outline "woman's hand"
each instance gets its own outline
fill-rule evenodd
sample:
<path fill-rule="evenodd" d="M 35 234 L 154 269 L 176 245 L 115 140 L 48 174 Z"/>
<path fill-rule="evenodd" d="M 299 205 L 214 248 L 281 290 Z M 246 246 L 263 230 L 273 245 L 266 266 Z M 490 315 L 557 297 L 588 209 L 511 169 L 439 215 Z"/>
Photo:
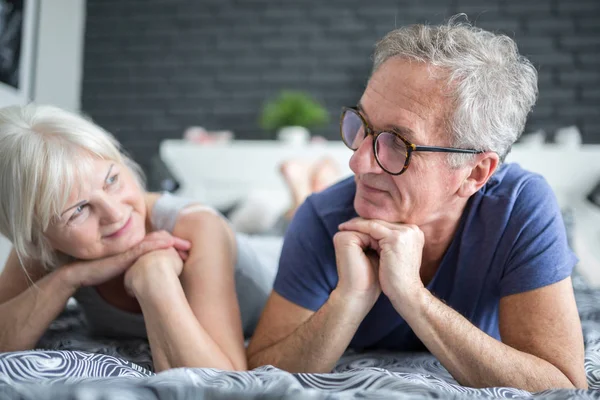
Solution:
<path fill-rule="evenodd" d="M 190 242 L 171 235 L 165 231 L 158 231 L 150 233 L 138 244 L 127 251 L 119 254 L 91 261 L 83 260 L 78 260 L 63 267 L 66 271 L 67 278 L 76 289 L 85 286 L 95 286 L 103 283 L 125 272 L 141 257 L 154 251 L 165 249 L 171 249 L 178 254 L 180 259 L 186 259 L 188 251 L 191 246 Z"/>
<path fill-rule="evenodd" d="M 139 258 L 126 272 L 124 278 L 124 285 L 127 292 L 134 298 L 143 284 L 144 285 L 149 282 L 152 284 L 161 282 L 161 278 L 167 276 L 163 274 L 171 274 L 178 278 L 181 275 L 183 268 L 184 261 L 181 256 L 179 251 L 173 247 L 165 249 L 160 249 L 147 253 Z"/>

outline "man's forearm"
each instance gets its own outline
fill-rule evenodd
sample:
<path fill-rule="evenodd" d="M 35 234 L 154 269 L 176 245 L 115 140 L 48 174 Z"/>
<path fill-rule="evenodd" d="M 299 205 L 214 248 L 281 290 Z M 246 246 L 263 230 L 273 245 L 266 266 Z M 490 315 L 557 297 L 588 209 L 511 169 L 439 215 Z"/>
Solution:
<path fill-rule="evenodd" d="M 58 269 L 35 282 L 27 289 L 15 297 L 5 302 L 0 305 L 0 352 L 23 350 L 28 350 L 33 348 L 50 324 L 64 308 L 67 301 L 75 292 L 75 288 L 65 279 L 65 275 L 62 270 Z"/>
<path fill-rule="evenodd" d="M 423 343 L 460 384 L 475 387 L 495 387 L 499 386 L 516 387 L 531 391 L 537 391 L 551 388 L 574 388 L 573 383 L 557 367 L 546 361 L 530 354 L 519 351 L 491 337 L 476 327 L 456 311 L 442 302 L 427 290 L 423 290 L 415 302 L 416 306 L 408 307 L 398 304 L 394 304 L 395 309 L 400 313 Z"/>
<path fill-rule="evenodd" d="M 254 368 L 261 365 L 272 365 L 290 372 L 330 372 L 346 349 L 368 310 L 362 305 L 355 304 L 341 297 L 335 290 L 324 305 L 305 322 L 284 339 L 272 345 L 253 354 L 249 354 L 249 367 Z"/>

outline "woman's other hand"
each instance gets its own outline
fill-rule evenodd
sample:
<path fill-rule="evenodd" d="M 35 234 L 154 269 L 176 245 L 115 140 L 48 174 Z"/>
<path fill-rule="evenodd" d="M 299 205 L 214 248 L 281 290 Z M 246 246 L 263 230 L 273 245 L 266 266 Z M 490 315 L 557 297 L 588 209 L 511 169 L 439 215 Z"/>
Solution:
<path fill-rule="evenodd" d="M 157 231 L 149 234 L 137 245 L 125 252 L 100 259 L 88 261 L 86 260 L 78 260 L 64 266 L 67 271 L 66 275 L 73 286 L 77 288 L 85 286 L 94 286 L 99 285 L 125 272 L 139 259 L 145 255 L 158 250 L 171 249 L 177 254 L 179 258 L 185 260 L 191 246 L 190 242 L 174 236 L 165 231 Z"/>
<path fill-rule="evenodd" d="M 172 247 L 165 249 L 160 249 L 147 253 L 139 258 L 127 271 L 124 278 L 124 285 L 127 292 L 133 297 L 137 297 L 136 295 L 143 286 L 149 284 L 153 285 L 157 284 L 160 286 L 162 280 L 167 274 L 179 277 L 182 273 L 184 261 L 181 256 L 180 251 Z"/>

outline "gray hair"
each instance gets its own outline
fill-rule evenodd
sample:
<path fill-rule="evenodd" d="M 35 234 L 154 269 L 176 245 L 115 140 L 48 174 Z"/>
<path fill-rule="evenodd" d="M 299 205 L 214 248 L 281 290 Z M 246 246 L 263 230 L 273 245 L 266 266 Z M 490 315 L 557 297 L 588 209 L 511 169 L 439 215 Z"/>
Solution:
<path fill-rule="evenodd" d="M 506 35 L 497 34 L 472 26 L 467 22 L 457 23 L 458 15 L 449 20 L 447 24 L 438 26 L 412 25 L 393 30 L 375 45 L 373 73 L 387 60 L 394 56 L 417 61 L 439 68 L 447 74 L 447 80 L 455 109 L 447 122 L 452 138 L 452 146 L 497 152 L 502 162 L 514 143 L 523 132 L 528 114 L 532 109 L 537 97 L 537 72 L 529 60 L 519 54 L 516 43 Z M 472 156 L 460 154 L 450 154 L 449 163 L 455 168 L 463 164 Z"/>
<path fill-rule="evenodd" d="M 60 215 L 76 182 L 81 180 L 89 170 L 91 159 L 98 158 L 123 163 L 131 169 L 142 188 L 144 184 L 143 173 L 138 165 L 121 152 L 119 143 L 112 135 L 91 121 L 79 115 L 51 106 L 29 104 L 25 106 L 11 106 L 0 109 L 0 233 L 11 241 L 22 264 L 27 260 L 38 260 L 49 270 L 57 266 L 63 256 L 53 250 L 44 235 L 51 222 Z"/>

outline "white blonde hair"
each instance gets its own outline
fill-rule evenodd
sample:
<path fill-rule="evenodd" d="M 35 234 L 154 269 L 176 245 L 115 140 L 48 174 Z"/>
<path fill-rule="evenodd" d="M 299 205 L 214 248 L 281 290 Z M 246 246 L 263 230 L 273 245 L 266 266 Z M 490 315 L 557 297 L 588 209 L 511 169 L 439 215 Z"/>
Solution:
<path fill-rule="evenodd" d="M 52 221 L 60 215 L 75 184 L 89 172 L 90 161 L 95 158 L 123 163 L 131 169 L 143 188 L 144 180 L 142 172 L 138 165 L 121 152 L 120 145 L 112 135 L 91 121 L 82 116 L 51 106 L 30 104 L 25 106 L 11 106 L 0 109 L 0 232 L 11 241 L 21 262 L 30 259 L 40 261 L 48 270 L 57 267 L 60 257 L 49 244 L 44 234 Z"/>
<path fill-rule="evenodd" d="M 446 25 L 432 26 L 417 24 L 393 30 L 375 45 L 373 73 L 390 57 L 399 57 L 422 62 L 446 72 L 454 108 L 446 124 L 452 139 L 452 146 L 496 152 L 502 161 L 523 132 L 528 114 L 535 104 L 538 92 L 537 81 L 537 71 L 527 59 L 519 54 L 516 43 L 510 37 L 471 26 L 468 22 L 458 23 L 457 19 L 462 15 L 456 15 Z M 449 154 L 450 164 L 456 168 L 471 157 L 460 154 Z"/>

